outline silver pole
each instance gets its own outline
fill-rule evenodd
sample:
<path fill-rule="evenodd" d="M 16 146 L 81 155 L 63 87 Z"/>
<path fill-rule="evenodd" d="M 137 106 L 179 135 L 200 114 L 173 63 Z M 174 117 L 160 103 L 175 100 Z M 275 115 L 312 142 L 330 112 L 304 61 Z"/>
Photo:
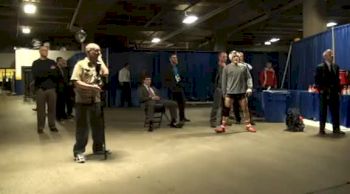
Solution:
<path fill-rule="evenodd" d="M 333 63 L 335 63 L 335 57 L 336 59 L 335 55 L 336 57 L 335 46 L 335 39 L 334 26 L 331 28 L 332 40 L 332 44 L 333 58 Z"/>
<path fill-rule="evenodd" d="M 287 59 L 284 72 L 282 82 L 280 88 L 281 89 L 283 89 L 284 84 L 286 76 L 287 71 L 289 66 L 290 59 L 292 48 L 293 41 L 292 43 L 291 41 L 290 45 Z"/>

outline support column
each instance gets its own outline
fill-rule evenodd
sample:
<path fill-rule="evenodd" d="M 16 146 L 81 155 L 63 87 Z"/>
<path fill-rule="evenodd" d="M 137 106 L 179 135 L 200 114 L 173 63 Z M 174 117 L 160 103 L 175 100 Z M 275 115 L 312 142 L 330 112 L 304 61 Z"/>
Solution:
<path fill-rule="evenodd" d="M 327 24 L 326 17 L 326 2 L 321 0 L 304 0 L 303 3 L 303 37 L 305 38 L 321 32 L 326 30 L 327 29 L 326 24 Z"/>
<path fill-rule="evenodd" d="M 214 51 L 226 51 L 227 43 L 227 32 L 225 31 L 217 31 L 215 34 L 215 40 Z"/>

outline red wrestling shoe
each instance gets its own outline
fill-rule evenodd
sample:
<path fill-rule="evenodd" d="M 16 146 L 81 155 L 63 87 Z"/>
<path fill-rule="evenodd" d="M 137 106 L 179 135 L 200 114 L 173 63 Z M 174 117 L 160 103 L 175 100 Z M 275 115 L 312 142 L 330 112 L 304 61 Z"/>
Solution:
<path fill-rule="evenodd" d="M 247 124 L 246 126 L 246 130 L 250 132 L 256 132 L 256 130 L 251 124 Z"/>
<path fill-rule="evenodd" d="M 215 132 L 218 133 L 222 133 L 226 132 L 226 128 L 225 125 L 221 125 L 217 128 L 215 128 Z"/>

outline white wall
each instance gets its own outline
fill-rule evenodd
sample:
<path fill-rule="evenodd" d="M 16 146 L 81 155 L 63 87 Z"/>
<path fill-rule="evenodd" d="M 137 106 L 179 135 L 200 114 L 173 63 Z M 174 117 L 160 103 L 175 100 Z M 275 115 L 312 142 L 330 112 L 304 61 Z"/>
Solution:
<path fill-rule="evenodd" d="M 14 67 L 15 63 L 15 53 L 0 53 L 0 68 L 7 68 Z"/>
<path fill-rule="evenodd" d="M 16 80 L 21 80 L 22 75 L 22 71 L 21 71 L 23 66 L 32 66 L 33 61 L 39 58 L 40 57 L 39 50 L 25 49 L 17 49 L 15 52 L 15 60 L 16 76 Z M 53 60 L 56 60 L 57 57 L 62 57 L 67 60 L 68 59 L 76 53 L 82 52 L 80 51 L 63 51 L 53 50 L 49 50 L 48 57 L 49 58 Z"/>

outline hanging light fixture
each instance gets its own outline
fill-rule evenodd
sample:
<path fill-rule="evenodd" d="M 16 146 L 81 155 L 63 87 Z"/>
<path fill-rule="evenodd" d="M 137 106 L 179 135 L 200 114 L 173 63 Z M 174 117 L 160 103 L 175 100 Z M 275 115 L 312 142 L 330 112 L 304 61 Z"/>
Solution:
<path fill-rule="evenodd" d="M 31 33 L 31 29 L 27 26 L 23 26 L 22 29 L 22 33 L 25 34 L 30 34 Z"/>
<path fill-rule="evenodd" d="M 25 5 L 24 3 L 23 9 L 24 13 L 29 14 L 35 14 L 37 9 L 37 6 L 31 3 L 26 3 Z"/>
<path fill-rule="evenodd" d="M 276 42 L 280 40 L 280 38 L 271 38 L 269 42 Z"/>
<path fill-rule="evenodd" d="M 161 39 L 156 37 L 152 39 L 151 42 L 154 43 L 158 43 L 162 40 Z"/>
<path fill-rule="evenodd" d="M 187 12 L 185 12 L 185 17 L 182 22 L 186 24 L 191 24 L 198 20 L 198 17 L 197 16 L 192 14 L 190 15 L 187 14 Z"/>
<path fill-rule="evenodd" d="M 328 27 L 332 27 L 337 25 L 337 23 L 335 22 L 329 22 L 325 25 Z"/>
<path fill-rule="evenodd" d="M 267 45 L 271 45 L 271 42 L 269 41 L 267 41 L 263 44 Z"/>

